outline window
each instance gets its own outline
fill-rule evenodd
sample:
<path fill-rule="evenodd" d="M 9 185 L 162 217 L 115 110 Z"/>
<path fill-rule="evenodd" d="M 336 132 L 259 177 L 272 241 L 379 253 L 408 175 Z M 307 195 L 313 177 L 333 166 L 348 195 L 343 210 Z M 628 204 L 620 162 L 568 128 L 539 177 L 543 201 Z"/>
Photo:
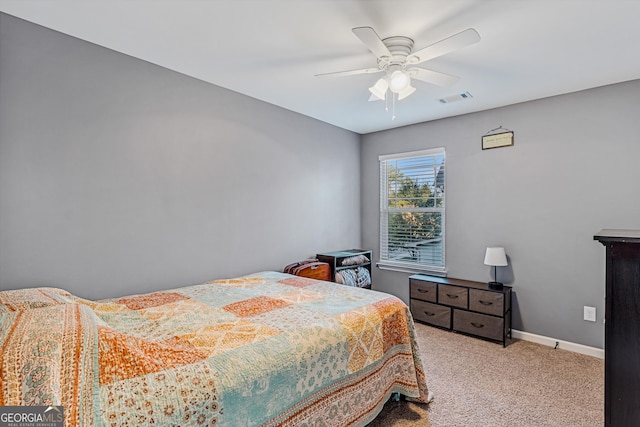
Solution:
<path fill-rule="evenodd" d="M 380 268 L 414 270 L 425 270 L 435 274 L 445 272 L 445 154 L 444 147 L 430 150 L 380 156 L 380 186 L 381 192 L 380 203 Z"/>

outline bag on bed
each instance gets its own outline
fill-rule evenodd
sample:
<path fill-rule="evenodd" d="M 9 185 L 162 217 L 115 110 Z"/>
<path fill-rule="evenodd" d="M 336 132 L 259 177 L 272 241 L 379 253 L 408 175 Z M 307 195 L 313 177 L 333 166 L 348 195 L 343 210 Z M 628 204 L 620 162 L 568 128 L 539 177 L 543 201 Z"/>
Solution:
<path fill-rule="evenodd" d="M 284 267 L 283 272 L 288 274 L 315 279 L 317 280 L 330 281 L 331 277 L 330 267 L 328 263 L 321 262 L 317 259 L 308 259 L 303 261 L 295 262 Z"/>

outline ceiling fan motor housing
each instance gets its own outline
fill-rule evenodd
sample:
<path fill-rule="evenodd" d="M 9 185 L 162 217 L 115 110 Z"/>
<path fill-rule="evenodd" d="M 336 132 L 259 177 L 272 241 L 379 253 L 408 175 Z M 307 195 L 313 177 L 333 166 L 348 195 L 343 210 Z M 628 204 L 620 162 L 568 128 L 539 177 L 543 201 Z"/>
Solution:
<path fill-rule="evenodd" d="M 393 70 L 389 71 L 394 71 L 403 67 L 406 62 L 406 58 L 412 51 L 414 44 L 413 39 L 403 36 L 394 36 L 383 39 L 382 41 L 391 53 L 391 58 L 384 57 L 378 58 L 378 64 L 381 70 L 386 70 L 391 66 L 395 66 Z"/>

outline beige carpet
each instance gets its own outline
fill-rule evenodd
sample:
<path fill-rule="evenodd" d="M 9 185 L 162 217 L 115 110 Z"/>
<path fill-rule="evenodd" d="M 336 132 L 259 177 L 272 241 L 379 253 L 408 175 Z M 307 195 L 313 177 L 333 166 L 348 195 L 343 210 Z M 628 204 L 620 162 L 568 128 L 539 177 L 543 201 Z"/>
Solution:
<path fill-rule="evenodd" d="M 430 405 L 410 403 L 405 401 L 388 402 L 379 416 L 371 423 L 370 427 L 407 426 L 448 427 L 474 427 L 478 426 L 495 427 L 602 427 L 604 418 L 604 361 L 600 359 L 515 339 L 505 349 L 501 345 L 434 328 L 421 324 L 415 324 L 429 388 L 436 396 Z"/>

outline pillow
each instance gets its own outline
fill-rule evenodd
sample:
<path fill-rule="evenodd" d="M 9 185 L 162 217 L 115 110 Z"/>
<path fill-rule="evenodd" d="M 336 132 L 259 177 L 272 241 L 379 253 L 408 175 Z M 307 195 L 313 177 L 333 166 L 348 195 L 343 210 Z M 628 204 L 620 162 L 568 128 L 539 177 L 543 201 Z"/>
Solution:
<path fill-rule="evenodd" d="M 348 265 L 355 265 L 362 264 L 368 262 L 369 262 L 369 258 L 365 257 L 367 256 L 361 254 L 356 256 L 348 257 L 343 259 L 341 265 L 345 266 Z"/>
<path fill-rule="evenodd" d="M 21 311 L 75 302 L 75 297 L 71 294 L 63 289 L 42 287 L 44 288 L 34 288 L 0 291 L 0 311 L 4 312 L 9 311 Z"/>

